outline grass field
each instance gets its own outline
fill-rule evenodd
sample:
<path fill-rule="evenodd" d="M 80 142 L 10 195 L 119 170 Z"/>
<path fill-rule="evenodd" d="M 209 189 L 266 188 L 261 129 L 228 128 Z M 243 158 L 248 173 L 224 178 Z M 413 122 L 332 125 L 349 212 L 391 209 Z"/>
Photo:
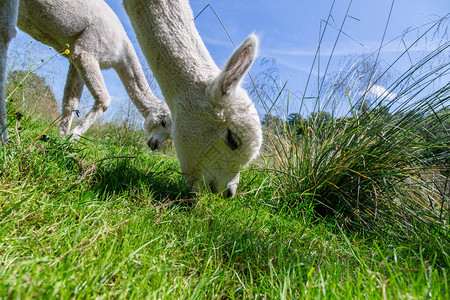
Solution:
<path fill-rule="evenodd" d="M 276 177 L 262 160 L 244 170 L 237 198 L 223 199 L 208 193 L 191 197 L 185 187 L 173 149 L 169 147 L 159 153 L 153 153 L 141 142 L 139 134 L 112 129 L 107 130 L 91 129 L 86 138 L 75 144 L 56 138 L 56 128 L 51 128 L 47 138 L 38 138 L 48 124 L 25 117 L 11 128 L 11 143 L 0 149 L 0 195 L 1 199 L 0 244 L 0 296 L 6 298 L 173 298 L 373 298 L 422 298 L 449 299 L 449 248 L 447 227 L 439 225 L 426 227 L 426 232 L 417 232 L 417 236 L 400 239 L 394 235 L 381 236 L 369 230 L 350 230 L 338 222 L 339 218 L 331 216 L 319 217 L 314 210 L 314 202 L 306 199 L 297 206 L 275 204 L 280 194 Z"/>

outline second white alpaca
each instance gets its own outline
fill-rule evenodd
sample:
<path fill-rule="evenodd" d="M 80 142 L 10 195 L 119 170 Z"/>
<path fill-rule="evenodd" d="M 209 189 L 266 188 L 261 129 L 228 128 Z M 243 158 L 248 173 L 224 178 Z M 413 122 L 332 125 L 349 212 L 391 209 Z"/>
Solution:
<path fill-rule="evenodd" d="M 7 57 L 7 51 L 9 43 L 16 33 L 15 26 L 17 19 L 19 0 L 9 0 L 7 1 L 0 1 L 0 143 L 6 142 L 8 138 L 7 121 L 7 116 L 5 94 L 6 67 Z"/>
<path fill-rule="evenodd" d="M 67 56 L 70 63 L 63 99 L 63 121 L 60 126 L 59 135 L 69 135 L 74 112 L 78 106 L 83 87 L 85 84 L 96 102 L 88 114 L 71 130 L 72 138 L 76 139 L 83 135 L 101 114 L 108 108 L 111 99 L 104 82 L 100 69 L 114 68 L 122 81 L 130 98 L 146 120 L 146 128 L 149 132 L 148 145 L 153 149 L 158 148 L 164 140 L 170 136 L 171 124 L 171 117 L 170 112 L 166 104 L 155 97 L 148 84 L 133 47 L 125 31 L 118 18 L 112 10 L 103 0 L 20 0 L 18 23 L 19 28 L 37 40 L 52 47 L 58 51 L 65 49 L 69 45 L 70 52 Z"/>
<path fill-rule="evenodd" d="M 224 196 L 234 196 L 238 184 L 240 169 L 257 156 L 262 142 L 262 129 L 256 108 L 244 89 L 240 88 L 240 82 L 252 64 L 257 54 L 258 38 L 252 34 L 238 47 L 222 70 L 216 66 L 200 37 L 194 23 L 194 18 L 188 0 L 123 0 L 124 6 L 134 28 L 140 45 L 172 113 L 172 136 L 183 173 L 187 182 L 195 191 L 204 183 L 210 186 L 213 192 L 224 192 Z"/>

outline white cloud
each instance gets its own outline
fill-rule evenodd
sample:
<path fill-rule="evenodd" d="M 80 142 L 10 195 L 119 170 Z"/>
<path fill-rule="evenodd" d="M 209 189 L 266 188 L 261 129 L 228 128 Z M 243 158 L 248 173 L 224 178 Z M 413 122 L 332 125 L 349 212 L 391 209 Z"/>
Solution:
<path fill-rule="evenodd" d="M 397 96 L 397 94 L 389 92 L 387 89 L 382 86 L 378 85 L 373 85 L 370 89 L 367 95 L 376 99 L 380 99 L 391 100 L 395 99 Z"/>
<path fill-rule="evenodd" d="M 332 45 L 322 45 L 320 51 L 320 56 L 324 56 L 327 57 L 331 55 L 335 56 L 358 55 L 376 53 L 380 46 L 380 41 L 368 41 L 363 43 L 363 45 L 355 43 L 338 43 L 337 47 L 333 50 Z M 423 40 L 414 45 L 414 41 L 405 41 L 405 44 L 399 40 L 390 42 L 385 43 L 381 50 L 382 54 L 392 53 L 400 55 L 406 51 L 407 47 L 410 47 L 407 52 L 431 52 L 439 46 L 438 42 L 427 42 Z M 317 48 L 313 49 L 308 49 L 296 47 L 292 47 L 288 48 L 275 48 L 263 49 L 264 53 L 273 56 L 281 55 L 285 56 L 302 57 L 312 57 L 316 55 Z"/>
<path fill-rule="evenodd" d="M 202 37 L 203 42 L 208 45 L 215 46 L 223 47 L 225 48 L 234 49 L 234 47 L 232 43 L 229 39 L 222 39 L 220 40 L 212 38 L 206 37 Z"/>

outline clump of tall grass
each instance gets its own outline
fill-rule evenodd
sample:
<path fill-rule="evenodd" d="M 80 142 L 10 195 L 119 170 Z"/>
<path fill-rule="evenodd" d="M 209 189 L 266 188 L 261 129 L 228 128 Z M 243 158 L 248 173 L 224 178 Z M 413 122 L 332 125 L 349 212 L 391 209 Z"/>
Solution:
<path fill-rule="evenodd" d="M 448 133 L 450 83 L 443 83 L 450 73 L 450 64 L 449 60 L 436 62 L 437 57 L 448 54 L 450 42 L 444 41 L 391 83 L 389 87 L 369 102 L 370 94 L 389 73 L 385 72 L 362 74 L 368 78 L 362 85 L 354 82 L 360 82 L 361 74 L 357 74 L 358 67 L 367 61 L 363 60 L 336 75 L 324 90 L 319 90 L 316 97 L 317 105 L 313 113 L 307 118 L 297 114 L 286 121 L 276 118 L 266 124 L 269 129 L 267 140 L 276 163 L 273 179 L 278 187 L 277 193 L 280 197 L 273 197 L 276 206 L 302 206 L 306 203 L 313 203 L 317 214 L 338 216 L 337 222 L 348 228 L 368 230 L 381 234 L 389 234 L 403 238 L 415 238 L 432 226 L 440 228 L 445 235 L 449 236 L 448 162 L 450 157 Z M 347 104 L 347 110 L 338 112 L 337 105 Z M 442 133 L 439 138 L 434 132 L 437 127 Z M 408 55 L 408 49 L 402 54 Z"/>

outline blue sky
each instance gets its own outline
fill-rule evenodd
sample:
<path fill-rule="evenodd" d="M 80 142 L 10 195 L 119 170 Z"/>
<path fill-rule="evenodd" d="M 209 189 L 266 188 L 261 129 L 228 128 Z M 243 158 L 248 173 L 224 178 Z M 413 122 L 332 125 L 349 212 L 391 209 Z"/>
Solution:
<path fill-rule="evenodd" d="M 288 80 L 288 87 L 291 92 L 303 91 L 319 42 L 319 35 L 332 6 L 333 0 L 302 1 L 236 0 L 194 0 L 189 1 L 196 16 L 207 4 L 211 5 L 222 21 L 235 43 L 240 43 L 249 33 L 254 32 L 260 35 L 261 41 L 259 56 L 250 73 L 254 75 L 265 68 L 260 64 L 264 58 L 274 59 L 279 73 L 279 80 L 281 84 Z M 450 13 L 450 1 L 445 0 L 360 0 L 336 0 L 333 7 L 330 23 L 321 46 L 321 60 L 325 62 L 333 47 L 340 26 L 348 9 L 348 15 L 341 35 L 333 55 L 333 62 L 329 71 L 335 71 L 344 58 L 352 55 L 357 56 L 377 50 L 380 45 L 392 3 L 393 9 L 387 30 L 384 44 L 402 34 L 406 29 L 422 25 Z M 223 66 L 234 48 L 226 33 L 211 9 L 207 8 L 196 20 L 196 25 L 213 58 L 219 66 Z M 14 57 L 17 52 L 33 61 L 47 60 L 55 52 L 35 43 L 30 47 L 31 38 L 23 33 L 19 33 L 17 39 L 13 41 L 11 53 L 14 68 L 23 68 L 23 63 L 19 63 Z M 47 81 L 54 89 L 57 99 L 61 101 L 68 62 L 63 58 L 57 58 L 39 70 L 39 74 L 47 77 Z M 127 103 L 127 95 L 117 76 L 113 70 L 106 70 L 103 74 L 112 99 L 110 116 L 116 108 Z M 136 48 L 141 53 L 121 0 L 106 1 L 118 15 Z M 397 40 L 383 47 L 381 56 L 383 63 L 388 64 L 404 51 L 403 44 Z M 425 44 L 418 44 L 411 53 L 422 54 L 432 48 L 433 40 Z M 397 64 L 395 71 L 400 73 L 409 66 L 409 60 Z M 405 37 L 405 44 L 411 43 L 416 35 L 412 33 Z M 318 70 L 314 68 L 313 75 L 317 76 Z M 89 93 L 85 89 L 84 96 Z"/>

